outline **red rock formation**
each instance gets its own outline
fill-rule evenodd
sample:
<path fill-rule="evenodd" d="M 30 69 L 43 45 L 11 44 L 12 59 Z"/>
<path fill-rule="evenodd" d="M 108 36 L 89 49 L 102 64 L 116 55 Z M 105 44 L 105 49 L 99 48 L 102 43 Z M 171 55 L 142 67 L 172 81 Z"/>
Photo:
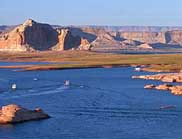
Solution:
<path fill-rule="evenodd" d="M 152 84 L 147 84 L 149 85 L 145 85 L 144 88 L 147 89 L 154 89 L 156 86 Z"/>
<path fill-rule="evenodd" d="M 140 42 L 132 40 L 123 40 L 121 43 L 122 46 L 127 48 L 128 47 L 135 47 L 139 45 L 140 43 Z"/>
<path fill-rule="evenodd" d="M 143 49 L 152 49 L 154 48 L 150 45 L 145 43 L 143 44 L 142 44 L 136 47 Z"/>
<path fill-rule="evenodd" d="M 125 32 L 119 32 L 119 30 L 115 31 L 98 27 L 84 27 L 76 28 L 72 27 L 68 28 L 62 28 L 55 30 L 50 25 L 38 23 L 30 19 L 21 25 L 15 26 L 13 30 L 10 28 L 0 34 L 0 51 L 17 51 L 50 50 L 62 51 L 63 50 L 74 49 L 89 50 L 91 45 L 93 50 L 111 50 L 130 49 L 134 50 L 141 49 L 154 49 L 158 48 L 161 49 L 165 46 L 178 45 L 182 45 L 182 31 L 178 30 L 179 31 L 155 32 Z M 139 45 L 139 47 L 135 47 Z"/>
<path fill-rule="evenodd" d="M 178 73 L 172 73 L 168 74 L 160 74 L 152 75 L 136 76 L 131 77 L 135 79 L 136 78 L 150 80 L 159 80 L 165 82 L 182 82 L 182 74 Z M 180 85 L 173 85 L 167 84 L 163 84 L 161 85 L 156 86 L 154 85 L 147 85 L 143 88 L 150 89 L 165 90 L 169 90 L 172 94 L 177 95 L 182 95 L 182 86 Z"/>
<path fill-rule="evenodd" d="M 152 32 L 121 32 L 120 34 L 120 38 L 121 37 L 125 39 L 133 40 L 138 41 L 144 43 L 150 43 L 148 44 L 155 43 L 166 43 L 165 34 L 162 32 L 158 33 Z"/>
<path fill-rule="evenodd" d="M 69 28 L 60 28 L 62 29 L 57 29 L 58 35 L 58 42 L 55 47 L 52 48 L 52 50 L 60 51 L 64 50 L 68 50 L 74 48 L 78 48 L 80 46 L 81 42 L 81 38 L 78 36 L 73 36 Z"/>
<path fill-rule="evenodd" d="M 153 89 L 165 91 L 169 91 L 174 95 L 182 95 L 182 86 L 181 85 L 177 85 L 163 84 L 156 86 L 152 84 L 153 85 L 147 85 L 143 88 L 148 89 Z"/>
<path fill-rule="evenodd" d="M 165 33 L 166 41 L 166 43 L 174 45 L 182 45 L 182 30 L 177 30 L 179 31 L 175 30 L 177 31 L 170 31 Z"/>
<path fill-rule="evenodd" d="M 79 50 L 90 50 L 91 49 L 91 45 L 87 39 L 81 38 L 81 42 L 79 48 Z"/>
<path fill-rule="evenodd" d="M 80 37 L 85 39 L 89 42 L 92 47 L 93 50 L 99 50 L 116 49 L 120 49 L 122 47 L 121 42 L 122 41 L 124 40 L 120 38 L 117 38 L 117 33 L 115 32 L 110 31 L 112 32 L 110 32 L 104 29 L 100 28 L 84 27 L 83 28 L 77 29 L 75 29 L 75 28 L 70 31 L 72 31 L 74 35 L 80 36 Z"/>
<path fill-rule="evenodd" d="M 25 23 L 16 27 L 12 30 L 8 32 L 2 33 L 0 37 L 0 50 L 5 51 L 3 50 L 12 51 L 18 51 L 37 50 L 47 50 L 51 47 L 57 44 L 58 40 L 57 37 L 57 33 L 51 26 L 47 24 L 43 24 L 37 23 L 34 21 L 30 19 L 28 19 Z"/>
<path fill-rule="evenodd" d="M 182 74 L 178 73 L 165 73 L 167 74 L 162 74 L 148 75 L 135 76 L 131 77 L 133 78 L 136 79 L 134 78 L 149 80 L 159 80 L 165 82 L 182 82 Z"/>
<path fill-rule="evenodd" d="M 21 45 L 24 44 L 23 35 L 23 33 L 19 32 L 18 29 L 15 28 L 14 30 L 9 33 L 5 34 L 2 33 L 0 37 L 0 51 L 25 51 L 29 48 L 25 46 L 27 45 Z"/>
<path fill-rule="evenodd" d="M 171 90 L 169 89 L 173 86 L 172 85 L 166 84 L 161 84 L 163 85 L 159 85 L 155 87 L 155 89 L 160 90 Z"/>
<path fill-rule="evenodd" d="M 57 30 L 58 34 L 58 44 L 54 47 L 51 49 L 56 50 L 64 50 L 64 47 L 65 39 L 68 34 L 68 29 L 60 29 L 62 30 Z"/>
<path fill-rule="evenodd" d="M 176 86 L 170 87 L 170 90 L 172 94 L 177 95 L 182 95 L 182 86 L 178 85 Z"/>
<path fill-rule="evenodd" d="M 0 39 L 0 50 L 3 51 L 27 51 L 32 50 L 30 51 L 37 50 L 41 50 L 39 51 L 46 50 L 54 50 L 59 51 L 66 50 L 74 48 L 78 48 L 80 46 L 84 49 L 88 48 L 89 43 L 85 41 L 87 40 L 82 41 L 80 36 L 76 35 L 72 35 L 71 29 L 69 28 L 63 28 L 55 30 L 50 26 L 51 25 L 38 23 L 30 19 L 23 24 L 16 27 L 12 30 L 2 33 L 1 32 Z"/>

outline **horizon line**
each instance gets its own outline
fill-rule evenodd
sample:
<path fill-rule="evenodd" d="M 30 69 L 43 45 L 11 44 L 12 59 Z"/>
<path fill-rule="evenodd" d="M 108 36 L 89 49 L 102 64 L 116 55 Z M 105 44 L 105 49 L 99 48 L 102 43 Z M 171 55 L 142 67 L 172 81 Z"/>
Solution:
<path fill-rule="evenodd" d="M 71 26 L 76 27 L 85 27 L 83 26 L 88 27 L 86 26 L 90 27 L 88 26 L 95 27 L 182 27 L 182 25 L 115 25 L 99 24 L 74 24 L 76 25 L 72 24 L 56 24 L 42 21 L 42 22 L 37 21 L 31 18 L 26 18 L 28 19 L 24 20 L 24 22 L 15 24 L 0 24 L 0 26 L 15 26 L 23 24 L 25 22 L 30 19 L 31 20 L 35 21 L 37 23 L 48 24 L 52 26 L 58 26 L 69 27 L 73 27 Z"/>

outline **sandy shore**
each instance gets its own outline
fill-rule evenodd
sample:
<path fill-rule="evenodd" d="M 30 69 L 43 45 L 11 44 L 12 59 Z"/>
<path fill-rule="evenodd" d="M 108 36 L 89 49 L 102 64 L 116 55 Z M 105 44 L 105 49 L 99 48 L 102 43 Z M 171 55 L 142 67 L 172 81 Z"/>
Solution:
<path fill-rule="evenodd" d="M 104 53 L 100 53 L 85 51 L 67 51 L 59 52 L 48 51 L 44 52 L 30 52 L 14 53 L 10 53 L 0 52 L 0 61 L 5 62 L 3 61 L 10 62 L 51 62 L 48 64 L 40 64 L 22 65 L 0 66 L 0 68 L 10 68 L 26 70 L 28 71 L 33 70 L 58 70 L 69 69 L 90 68 L 109 68 L 113 67 L 130 66 L 141 66 L 143 70 L 147 71 L 164 72 L 179 72 L 182 68 L 182 63 L 180 59 L 182 59 L 182 55 L 178 54 L 116 54 Z"/>

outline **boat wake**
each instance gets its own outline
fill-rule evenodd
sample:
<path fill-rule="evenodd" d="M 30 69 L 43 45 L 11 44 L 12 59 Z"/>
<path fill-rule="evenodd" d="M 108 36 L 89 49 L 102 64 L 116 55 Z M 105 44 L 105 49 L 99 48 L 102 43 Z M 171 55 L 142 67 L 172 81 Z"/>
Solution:
<path fill-rule="evenodd" d="M 22 94 L 17 94 L 12 96 L 8 95 L 8 97 L 6 92 L 3 96 L 0 96 L 4 98 L 2 99 L 13 99 L 27 97 L 33 96 L 37 96 L 46 95 L 59 93 L 64 91 L 70 87 L 64 86 L 62 86 L 57 88 L 53 90 L 40 91 L 42 92 L 38 93 L 36 93 L 40 90 L 30 90 L 26 91 L 30 93 L 27 94 L 24 94 L 20 93 Z"/>
<path fill-rule="evenodd" d="M 93 107 L 80 107 L 76 108 L 73 107 L 71 108 L 62 109 L 62 110 L 58 112 L 62 114 L 60 115 L 67 115 L 84 116 L 96 117 L 111 118 L 123 118 L 135 120 L 141 119 L 146 120 L 144 119 L 153 120 L 157 120 L 172 119 L 176 119 L 180 117 L 181 117 L 181 111 L 163 111 L 156 109 L 131 109 L 115 108 L 111 108 Z M 54 112 L 53 113 L 54 115 Z"/>

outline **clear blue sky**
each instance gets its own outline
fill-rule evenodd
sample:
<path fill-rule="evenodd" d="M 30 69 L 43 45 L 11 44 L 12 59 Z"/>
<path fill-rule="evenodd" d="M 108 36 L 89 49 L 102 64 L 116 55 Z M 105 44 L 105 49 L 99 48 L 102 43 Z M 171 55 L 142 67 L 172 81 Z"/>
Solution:
<path fill-rule="evenodd" d="M 18 24 L 24 22 L 27 18 L 31 18 L 35 20 L 40 22 L 44 22 L 52 24 L 67 25 L 157 25 L 182 26 L 182 0 L 0 0 L 0 25 L 5 24 L 11 25 L 14 24 Z"/>

